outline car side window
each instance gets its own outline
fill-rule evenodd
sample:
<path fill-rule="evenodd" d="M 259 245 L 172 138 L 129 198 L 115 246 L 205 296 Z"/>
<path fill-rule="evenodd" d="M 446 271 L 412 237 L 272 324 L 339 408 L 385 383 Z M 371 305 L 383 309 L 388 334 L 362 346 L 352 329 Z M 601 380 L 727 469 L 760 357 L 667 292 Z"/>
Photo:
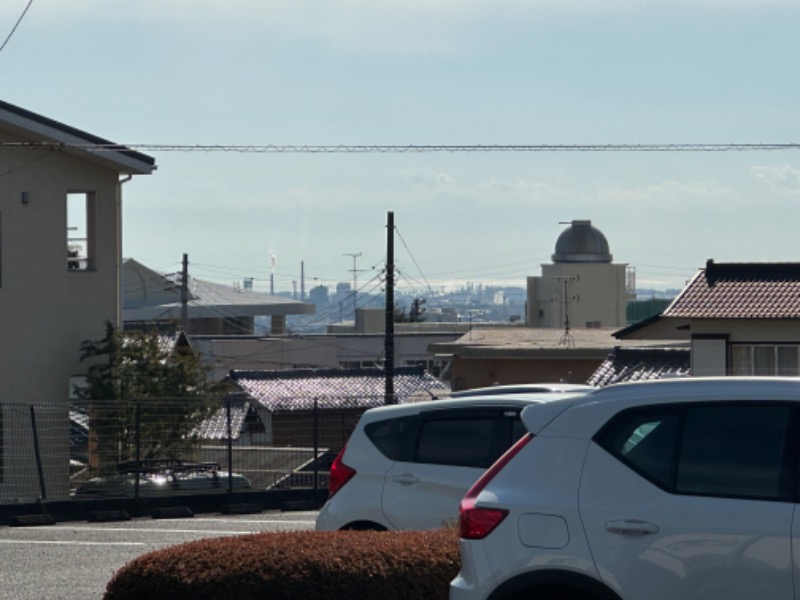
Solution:
<path fill-rule="evenodd" d="M 624 413 L 602 432 L 598 443 L 633 468 L 661 487 L 670 488 L 672 484 L 676 454 L 676 438 L 680 417 L 679 411 L 633 411 Z"/>
<path fill-rule="evenodd" d="M 417 416 L 410 416 L 377 421 L 366 425 L 364 429 L 366 435 L 381 453 L 391 460 L 402 460 L 407 452 L 416 428 Z"/>
<path fill-rule="evenodd" d="M 632 410 L 621 413 L 599 432 L 595 439 L 597 443 L 641 475 L 670 492 L 682 494 L 768 499 L 779 499 L 790 494 L 785 474 L 785 446 L 791 413 L 790 406 L 775 404 L 749 404 L 689 405 Z"/>
<path fill-rule="evenodd" d="M 503 453 L 498 444 L 502 423 L 502 419 L 485 416 L 473 418 L 447 418 L 425 419 L 421 421 L 417 449 L 416 462 L 457 466 L 487 468 Z"/>
<path fill-rule="evenodd" d="M 781 496 L 781 478 L 787 427 L 789 423 L 790 410 L 788 406 L 767 405 L 763 406 L 743 406 L 698 407 L 687 410 L 681 445 L 681 454 L 677 472 L 676 489 L 679 493 L 696 493 L 708 495 L 773 499 Z"/>

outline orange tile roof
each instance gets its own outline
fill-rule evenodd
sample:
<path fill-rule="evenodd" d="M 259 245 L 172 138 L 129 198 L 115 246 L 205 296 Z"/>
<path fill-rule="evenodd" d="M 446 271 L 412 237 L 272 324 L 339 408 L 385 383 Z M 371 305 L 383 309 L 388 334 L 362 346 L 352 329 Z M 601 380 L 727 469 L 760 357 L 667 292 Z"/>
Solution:
<path fill-rule="evenodd" d="M 800 263 L 715 263 L 710 259 L 705 268 L 700 271 L 681 293 L 663 313 L 664 317 L 747 319 L 791 319 L 800 318 Z"/>

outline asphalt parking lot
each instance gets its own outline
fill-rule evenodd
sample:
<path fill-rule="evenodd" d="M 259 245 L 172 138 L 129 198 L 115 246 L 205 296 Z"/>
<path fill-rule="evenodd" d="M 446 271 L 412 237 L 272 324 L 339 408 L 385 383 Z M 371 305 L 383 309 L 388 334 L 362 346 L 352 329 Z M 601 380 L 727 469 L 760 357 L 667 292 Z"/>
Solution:
<path fill-rule="evenodd" d="M 90 600 L 102 598 L 106 585 L 116 570 L 138 556 L 157 549 L 199 539 L 270 531 L 309 530 L 314 528 L 317 511 L 275 512 L 244 515 L 230 515 L 210 514 L 178 519 L 159 519 L 145 518 L 107 523 L 73 522 L 42 526 L 20 527 L 0 527 L 0 599 L 29 600 Z"/>

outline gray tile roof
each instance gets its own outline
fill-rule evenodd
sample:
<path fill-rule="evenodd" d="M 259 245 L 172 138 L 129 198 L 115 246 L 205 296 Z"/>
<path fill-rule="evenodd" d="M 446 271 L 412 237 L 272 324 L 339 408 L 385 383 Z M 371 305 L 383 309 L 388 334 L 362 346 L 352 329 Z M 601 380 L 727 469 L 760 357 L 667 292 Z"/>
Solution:
<path fill-rule="evenodd" d="M 800 263 L 715 263 L 710 259 L 705 268 L 698 273 L 681 293 L 663 313 L 663 317 L 695 318 L 778 319 L 800 319 Z"/>
<path fill-rule="evenodd" d="M 283 411 L 308 410 L 314 407 L 315 399 L 320 408 L 368 408 L 384 404 L 385 373 L 382 369 L 346 369 L 303 369 L 283 371 L 231 371 L 230 378 L 245 392 L 262 406 L 272 412 Z M 409 402 L 419 394 L 430 396 L 434 393 L 449 392 L 449 386 L 417 367 L 397 367 L 394 376 L 394 391 L 399 403 Z"/>
<path fill-rule="evenodd" d="M 224 406 L 219 409 L 211 416 L 203 421 L 192 433 L 200 439 L 208 441 L 211 440 L 228 440 L 228 427 L 227 423 L 228 415 L 227 407 Z M 239 439 L 247 415 L 250 408 L 250 402 L 244 398 L 232 396 L 229 400 L 231 404 L 230 413 L 231 424 L 230 428 L 232 440 Z"/>
<path fill-rule="evenodd" d="M 649 349 L 616 348 L 598 368 L 586 383 L 596 386 L 604 386 L 616 383 L 658 379 L 670 376 L 690 376 L 690 349 L 675 349 L 653 348 Z"/>
<path fill-rule="evenodd" d="M 313 305 L 273 295 L 259 293 L 244 289 L 190 277 L 187 311 L 189 318 L 231 318 L 280 314 L 312 314 L 315 309 Z M 123 319 L 127 321 L 148 320 L 176 320 L 182 317 L 180 278 L 178 274 L 163 274 L 155 271 L 133 259 L 125 258 L 122 267 L 122 287 Z"/>

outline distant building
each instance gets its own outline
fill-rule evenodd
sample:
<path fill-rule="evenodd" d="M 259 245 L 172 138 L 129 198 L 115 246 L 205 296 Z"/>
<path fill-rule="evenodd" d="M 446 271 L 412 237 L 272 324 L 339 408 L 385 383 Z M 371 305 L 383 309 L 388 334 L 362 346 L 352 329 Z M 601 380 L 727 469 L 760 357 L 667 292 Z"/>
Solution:
<path fill-rule="evenodd" d="M 608 242 L 602 232 L 593 226 L 589 220 L 573 220 L 569 228 L 562 232 L 557 241 L 551 264 L 542 264 L 542 276 L 527 277 L 527 326 L 539 328 L 593 328 L 622 327 L 626 324 L 626 306 L 635 286 L 627 284 L 632 271 L 624 264 L 613 264 Z"/>
<path fill-rule="evenodd" d="M 124 259 L 121 270 L 123 314 L 125 327 L 131 329 L 148 329 L 154 326 L 172 326 L 183 323 L 187 334 L 224 335 L 252 335 L 254 331 L 254 318 L 258 316 L 270 316 L 272 334 L 286 333 L 286 315 L 305 315 L 314 313 L 315 307 L 298 301 L 254 292 L 250 289 L 219 284 L 190 277 L 187 287 L 185 305 L 182 300 L 180 274 L 166 275 L 155 271 L 132 259 Z"/>
<path fill-rule="evenodd" d="M 329 292 L 327 286 L 320 285 L 313 287 L 309 292 L 308 297 L 310 303 L 315 305 L 318 307 L 324 307 L 330 304 Z"/>

